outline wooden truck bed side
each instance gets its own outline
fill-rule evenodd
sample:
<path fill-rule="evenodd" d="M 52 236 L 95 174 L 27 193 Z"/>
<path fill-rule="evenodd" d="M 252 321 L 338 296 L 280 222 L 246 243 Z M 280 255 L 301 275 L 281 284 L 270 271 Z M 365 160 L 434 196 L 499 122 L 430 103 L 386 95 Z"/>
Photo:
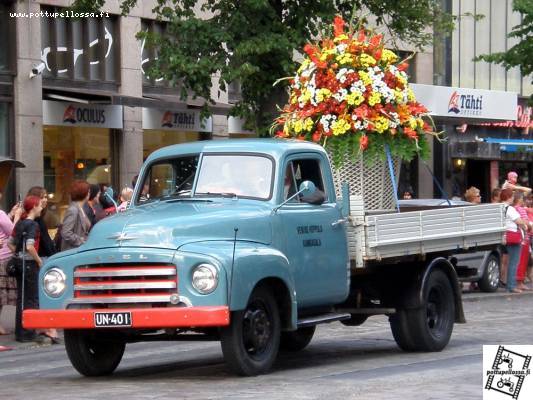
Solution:
<path fill-rule="evenodd" d="M 350 222 L 347 228 L 349 252 L 351 260 L 355 261 L 356 267 L 364 267 L 365 261 L 422 254 L 452 250 L 462 250 L 501 243 L 504 230 L 504 223 L 503 204 L 488 204 L 459 207 L 449 207 L 419 211 L 398 212 L 388 212 L 370 215 L 364 212 L 364 205 L 362 199 L 358 196 L 350 196 Z"/>

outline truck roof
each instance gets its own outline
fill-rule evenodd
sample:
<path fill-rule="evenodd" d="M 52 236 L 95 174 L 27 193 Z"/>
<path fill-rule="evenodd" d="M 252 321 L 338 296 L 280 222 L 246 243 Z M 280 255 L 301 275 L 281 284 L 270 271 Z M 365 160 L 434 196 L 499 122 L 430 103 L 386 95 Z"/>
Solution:
<path fill-rule="evenodd" d="M 323 148 L 316 144 L 307 141 L 290 139 L 256 138 L 252 139 L 238 139 L 216 140 L 199 141 L 168 146 L 157 150 L 150 154 L 146 161 L 174 156 L 182 154 L 195 154 L 203 152 L 223 153 L 228 152 L 258 152 L 268 154 L 276 158 L 289 151 L 315 151 L 324 152 Z"/>

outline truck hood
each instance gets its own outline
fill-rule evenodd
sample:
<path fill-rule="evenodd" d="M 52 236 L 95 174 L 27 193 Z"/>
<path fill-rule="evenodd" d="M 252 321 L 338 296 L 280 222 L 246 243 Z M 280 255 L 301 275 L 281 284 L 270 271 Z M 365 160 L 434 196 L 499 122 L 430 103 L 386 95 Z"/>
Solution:
<path fill-rule="evenodd" d="M 209 240 L 233 240 L 236 234 L 238 240 L 253 241 L 266 244 L 272 243 L 272 230 L 270 222 L 271 209 L 268 205 L 246 200 L 217 199 L 212 201 L 175 201 L 161 202 L 139 206 L 105 219 L 96 224 L 93 228 L 86 243 L 79 251 L 97 248 L 114 247 L 151 247 L 175 249 L 186 243 Z"/>

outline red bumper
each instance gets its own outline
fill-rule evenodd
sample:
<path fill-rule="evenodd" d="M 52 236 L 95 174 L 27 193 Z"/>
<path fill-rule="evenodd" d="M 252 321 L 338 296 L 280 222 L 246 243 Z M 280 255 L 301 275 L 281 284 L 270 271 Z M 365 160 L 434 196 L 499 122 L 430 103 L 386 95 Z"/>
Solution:
<path fill-rule="evenodd" d="M 212 327 L 229 325 L 230 314 L 228 306 L 207 306 L 201 307 L 157 308 L 135 309 L 87 309 L 65 310 L 24 310 L 23 315 L 23 326 L 28 329 L 56 328 L 65 329 L 88 329 L 95 328 L 95 312 L 131 312 L 131 328 L 160 328 L 195 327 Z"/>

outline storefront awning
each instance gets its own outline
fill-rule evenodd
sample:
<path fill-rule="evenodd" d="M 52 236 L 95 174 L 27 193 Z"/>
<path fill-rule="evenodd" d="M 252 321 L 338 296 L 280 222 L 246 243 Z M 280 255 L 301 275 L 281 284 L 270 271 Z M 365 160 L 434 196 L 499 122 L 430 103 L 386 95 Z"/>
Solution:
<path fill-rule="evenodd" d="M 513 139 L 493 138 L 489 137 L 483 139 L 484 142 L 489 143 L 500 144 L 500 150 L 506 152 L 529 151 L 533 151 L 533 140 L 525 139 Z"/>

